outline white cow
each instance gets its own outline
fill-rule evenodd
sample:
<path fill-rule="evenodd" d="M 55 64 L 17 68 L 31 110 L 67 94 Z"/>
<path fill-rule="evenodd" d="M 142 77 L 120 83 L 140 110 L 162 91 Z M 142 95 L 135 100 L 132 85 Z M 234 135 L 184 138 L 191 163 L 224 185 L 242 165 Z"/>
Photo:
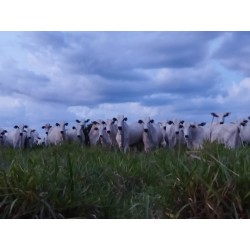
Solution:
<path fill-rule="evenodd" d="M 61 122 L 55 124 L 57 125 L 49 129 L 48 134 L 48 145 L 58 145 L 64 142 L 65 140 L 65 126 L 69 125 L 67 124 L 69 123 Z"/>
<path fill-rule="evenodd" d="M 33 135 L 34 145 L 39 145 L 39 142 L 43 140 L 42 139 L 39 135 L 39 134 L 36 130 L 31 134 Z M 45 145 L 45 140 L 44 143 L 43 145 Z"/>
<path fill-rule="evenodd" d="M 6 135 L 5 135 L 7 132 L 7 130 L 0 128 L 0 146 L 3 146 L 5 142 L 6 138 Z"/>
<path fill-rule="evenodd" d="M 234 149 L 242 145 L 242 141 L 240 135 L 240 125 L 238 124 L 225 124 L 225 117 L 229 116 L 232 113 L 228 112 L 225 112 L 227 113 L 210 113 L 213 117 L 212 123 L 206 127 L 207 131 L 207 135 L 211 142 L 217 141 L 218 142 L 223 144 L 227 147 Z M 214 118 L 216 118 L 216 121 L 214 121 Z"/>
<path fill-rule="evenodd" d="M 26 125 L 21 124 L 20 126 L 16 125 L 14 126 L 14 130 L 10 131 L 6 134 L 5 141 L 4 145 L 9 146 L 15 148 L 23 148 L 24 144 L 23 136 L 25 132 L 25 129 L 29 127 Z"/>
<path fill-rule="evenodd" d="M 35 129 L 27 128 L 25 132 L 24 133 L 23 137 L 24 141 L 24 147 L 29 148 L 33 148 L 33 147 L 35 144 L 35 136 L 34 132 L 36 131 Z"/>
<path fill-rule="evenodd" d="M 167 145 L 169 149 L 173 149 L 177 146 L 179 146 L 185 144 L 185 142 L 183 132 L 182 125 L 184 122 L 184 121 L 179 119 L 175 119 L 173 120 L 167 120 L 167 121 L 162 123 L 163 131 L 164 129 L 163 135 Z"/>
<path fill-rule="evenodd" d="M 250 143 L 250 125 L 248 124 L 248 120 L 242 120 L 244 121 L 240 121 L 240 123 L 239 123 L 241 127 L 240 128 L 240 134 L 243 145 L 249 145 Z"/>
<path fill-rule="evenodd" d="M 83 145 L 84 143 L 85 145 L 85 138 L 84 129 L 86 124 L 89 120 L 82 121 L 78 120 L 76 120 L 77 124 L 70 129 L 67 129 L 66 132 L 66 140 L 70 142 L 78 142 Z"/>
<path fill-rule="evenodd" d="M 50 130 L 52 127 L 48 122 L 47 124 L 43 125 L 42 128 L 43 129 L 45 130 L 45 135 L 46 133 L 45 140 L 45 144 L 47 147 L 48 143 L 48 134 Z"/>
<path fill-rule="evenodd" d="M 141 142 L 142 144 L 143 130 L 143 126 L 137 122 L 131 124 L 127 124 L 127 118 L 122 115 L 118 115 L 117 118 L 112 118 L 117 121 L 118 130 L 116 138 L 119 148 L 126 152 L 128 151 L 130 147 L 137 145 Z"/>
<path fill-rule="evenodd" d="M 143 137 L 144 151 L 147 152 L 151 151 L 153 149 L 159 148 L 163 143 L 163 134 L 160 126 L 159 123 L 155 123 L 153 119 L 150 119 L 150 117 L 146 117 L 146 118 L 142 120 L 138 120 L 138 123 L 143 125 L 143 129 L 144 129 L 143 133 Z"/>
<path fill-rule="evenodd" d="M 206 138 L 206 131 L 204 127 L 206 124 L 205 122 L 199 124 L 187 122 L 184 122 L 183 125 L 183 130 L 184 136 L 186 143 L 188 149 L 200 149 L 203 147 L 203 143 Z"/>
<path fill-rule="evenodd" d="M 225 122 L 225 117 L 227 117 L 231 114 L 230 112 L 220 113 L 216 113 L 212 112 L 211 114 L 213 118 L 212 117 L 212 122 L 207 124 L 206 128 L 206 132 L 210 140 L 210 141 L 214 141 L 217 134 L 218 128 L 219 130 L 218 126 L 223 125 Z"/>
<path fill-rule="evenodd" d="M 106 122 L 106 130 L 110 139 L 111 143 L 112 146 L 114 147 L 118 147 L 118 142 L 117 144 L 116 136 L 118 131 L 118 127 L 115 120 L 107 119 Z"/>
<path fill-rule="evenodd" d="M 90 145 L 95 145 L 100 144 L 103 146 L 111 146 L 111 141 L 106 130 L 106 124 L 105 122 L 101 120 L 97 120 L 92 122 L 92 126 L 89 133 Z"/>

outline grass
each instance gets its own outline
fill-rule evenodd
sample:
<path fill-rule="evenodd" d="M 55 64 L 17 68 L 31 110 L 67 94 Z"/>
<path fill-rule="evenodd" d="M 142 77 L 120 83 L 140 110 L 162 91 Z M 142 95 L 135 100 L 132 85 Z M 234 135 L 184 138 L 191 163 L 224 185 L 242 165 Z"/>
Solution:
<path fill-rule="evenodd" d="M 250 148 L 245 147 L 237 150 L 226 149 L 219 144 L 208 144 L 200 151 L 187 151 L 182 148 L 172 151 L 160 149 L 150 153 L 138 152 L 132 152 L 125 154 L 116 150 L 105 149 L 98 147 L 82 147 L 72 144 L 68 144 L 57 147 L 40 148 L 20 150 L 1 148 L 0 155 L 0 218 L 151 218 L 250 218 Z"/>

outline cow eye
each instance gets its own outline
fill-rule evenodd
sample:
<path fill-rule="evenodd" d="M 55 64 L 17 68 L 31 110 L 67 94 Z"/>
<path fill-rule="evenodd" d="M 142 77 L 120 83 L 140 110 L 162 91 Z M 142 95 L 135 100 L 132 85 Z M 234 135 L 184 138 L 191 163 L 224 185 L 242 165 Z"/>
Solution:
<path fill-rule="evenodd" d="M 95 126 L 94 130 L 98 130 L 97 126 L 96 128 Z"/>

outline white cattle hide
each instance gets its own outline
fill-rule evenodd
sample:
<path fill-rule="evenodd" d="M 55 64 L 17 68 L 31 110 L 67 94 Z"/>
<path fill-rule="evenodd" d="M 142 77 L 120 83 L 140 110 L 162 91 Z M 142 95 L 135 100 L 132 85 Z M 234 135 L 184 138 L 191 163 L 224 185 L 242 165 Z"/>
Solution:
<path fill-rule="evenodd" d="M 64 142 L 65 140 L 65 126 L 69 125 L 67 124 L 69 123 L 61 122 L 55 124 L 57 125 L 49 129 L 48 134 L 48 145 L 58 145 Z"/>
<path fill-rule="evenodd" d="M 143 131 L 143 126 L 137 122 L 135 122 L 131 124 L 127 124 L 127 118 L 122 115 L 118 115 L 117 118 L 112 118 L 117 121 L 118 130 L 116 138 L 119 148 L 125 152 L 127 152 L 130 148 L 132 146 L 138 145 L 141 141 L 142 143 Z"/>
<path fill-rule="evenodd" d="M 162 145 L 163 141 L 163 136 L 160 125 L 158 123 L 154 123 L 154 120 L 150 119 L 150 117 L 147 117 L 143 120 L 139 120 L 138 123 L 143 125 L 143 129 L 144 129 L 143 133 L 143 137 L 144 151 L 147 152 L 151 151 L 153 149 L 158 148 Z"/>
<path fill-rule="evenodd" d="M 29 126 L 21 124 L 23 125 L 16 125 L 14 126 L 14 130 L 10 131 L 6 134 L 5 140 L 5 144 L 6 146 L 10 146 L 14 148 L 23 148 L 24 144 L 23 135 L 26 133 L 25 130 Z"/>

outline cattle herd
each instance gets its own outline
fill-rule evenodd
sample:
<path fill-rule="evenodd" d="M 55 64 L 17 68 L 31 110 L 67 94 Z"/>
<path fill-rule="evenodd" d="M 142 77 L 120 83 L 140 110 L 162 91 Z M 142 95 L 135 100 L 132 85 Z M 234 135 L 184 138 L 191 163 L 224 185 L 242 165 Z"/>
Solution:
<path fill-rule="evenodd" d="M 76 142 L 85 145 L 96 146 L 98 143 L 104 147 L 118 148 L 126 153 L 131 147 L 143 147 L 144 151 L 148 152 L 161 147 L 168 149 L 173 149 L 180 145 L 184 145 L 189 149 L 198 149 L 202 148 L 205 141 L 215 142 L 216 141 L 225 145 L 226 147 L 234 149 L 250 143 L 250 125 L 247 124 L 250 118 L 225 124 L 225 118 L 231 114 L 228 112 L 225 113 L 211 113 L 212 117 L 211 123 L 207 124 L 203 122 L 199 123 L 194 122 L 192 123 L 179 119 L 169 120 L 162 122 L 156 122 L 148 117 L 133 123 L 127 123 L 127 118 L 123 115 L 119 115 L 112 119 L 92 121 L 90 124 L 89 120 L 76 120 L 76 125 L 71 128 L 64 128 L 69 124 L 64 122 L 56 123 L 54 127 L 47 123 L 42 127 L 45 131 L 45 137 L 41 138 L 36 130 L 30 128 L 26 125 L 15 125 L 13 130 L 7 131 L 4 129 L 0 129 L 0 141 L 1 147 L 24 148 L 32 148 L 38 145 L 58 145 L 67 142 Z"/>

